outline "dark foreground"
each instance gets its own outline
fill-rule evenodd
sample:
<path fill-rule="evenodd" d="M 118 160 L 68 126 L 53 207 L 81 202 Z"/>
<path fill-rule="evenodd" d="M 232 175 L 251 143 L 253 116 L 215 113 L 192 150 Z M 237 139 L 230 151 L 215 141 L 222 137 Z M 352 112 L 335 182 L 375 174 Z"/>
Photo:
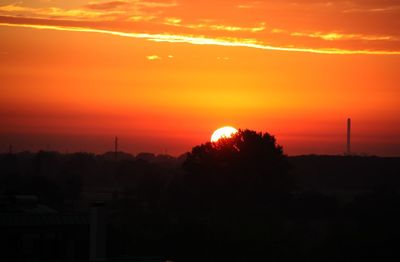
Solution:
<path fill-rule="evenodd" d="M 272 178 L 267 181 L 255 177 L 250 179 L 246 177 L 248 165 L 239 172 L 222 167 L 222 176 L 217 178 L 201 167 L 187 165 L 184 155 L 180 158 L 142 154 L 135 157 L 123 153 L 96 155 L 82 153 L 65 155 L 54 152 L 40 152 L 36 154 L 26 153 L 0 155 L 0 261 L 29 261 L 88 260 L 92 251 L 92 261 L 96 256 L 116 261 L 158 261 L 162 260 L 185 261 L 313 261 L 394 261 L 400 259 L 398 248 L 400 243 L 400 158 L 321 156 L 288 157 L 287 162 L 288 174 L 283 178 Z M 94 211 L 101 219 L 93 220 Z M 106 234 L 100 230 L 103 224 L 106 230 Z M 93 227 L 100 231 L 93 235 Z"/>

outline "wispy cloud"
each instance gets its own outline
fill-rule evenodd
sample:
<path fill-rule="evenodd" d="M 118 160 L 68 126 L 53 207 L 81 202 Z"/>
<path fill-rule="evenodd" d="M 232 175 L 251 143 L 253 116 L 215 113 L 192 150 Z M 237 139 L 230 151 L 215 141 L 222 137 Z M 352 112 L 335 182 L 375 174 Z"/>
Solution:
<path fill-rule="evenodd" d="M 23 6 L 16 4 L 9 4 L 11 5 L 0 6 L 0 14 L 3 15 L 15 17 L 21 17 L 44 18 L 70 18 L 82 20 L 94 19 L 98 19 L 112 16 L 114 17 L 122 12 L 115 11 L 111 11 L 107 12 L 102 11 L 79 9 L 66 9 L 54 7 L 34 8 Z"/>
<path fill-rule="evenodd" d="M 250 9 L 255 8 L 261 4 L 261 2 L 259 1 L 246 1 L 248 2 L 243 1 L 243 3 L 237 5 L 236 7 L 240 9 Z"/>
<path fill-rule="evenodd" d="M 218 30 L 235 32 L 239 31 L 250 32 L 257 32 L 264 31 L 266 27 L 265 28 L 265 23 L 261 23 L 257 26 L 253 27 L 242 27 L 238 26 L 222 25 L 219 24 L 213 25 L 202 24 L 194 25 L 193 24 L 194 28 L 208 28 L 212 30 Z"/>
<path fill-rule="evenodd" d="M 185 24 L 187 23 L 182 23 L 182 19 L 172 17 L 174 18 L 166 18 L 164 22 L 165 25 L 194 29 L 202 29 L 218 31 L 240 32 L 257 32 L 264 31 L 266 28 L 265 23 L 263 22 L 256 26 L 252 27 L 247 27 L 228 25 L 208 23 L 199 23 L 195 24 L 193 23 Z"/>
<path fill-rule="evenodd" d="M 377 41 L 400 41 L 397 37 L 385 35 L 374 35 L 352 34 L 348 34 L 336 32 L 325 33 L 319 32 L 312 32 L 308 33 L 302 32 L 294 32 L 289 34 L 292 36 L 297 36 L 304 37 L 317 38 L 329 41 L 342 40 L 356 40 Z"/>
<path fill-rule="evenodd" d="M 137 1 L 133 1 L 133 3 L 139 6 L 141 6 L 149 8 L 166 8 L 178 6 L 178 3 L 174 1 L 166 2 L 147 1 L 135 0 Z"/>
<path fill-rule="evenodd" d="M 57 5 L 57 1 L 46 1 L 39 5 L 29 5 L 30 2 L 20 2 L 12 4 L 0 5 L 0 22 L 7 24 L 42 26 L 51 26 L 63 28 L 93 30 L 131 34 L 132 30 L 141 34 L 164 36 L 175 36 L 167 40 L 196 44 L 233 45 L 272 50 L 323 53 L 380 53 L 391 54 L 399 52 L 400 35 L 398 31 L 398 20 L 393 20 L 396 13 L 390 13 L 388 20 L 369 23 L 368 16 L 376 16 L 383 19 L 381 14 L 357 13 L 359 9 L 377 13 L 382 12 L 400 12 L 395 0 L 382 1 L 368 0 L 364 5 L 362 0 L 340 1 L 333 2 L 320 0 L 290 1 L 275 0 L 269 1 L 223 1 L 217 6 L 211 8 L 201 1 L 177 0 L 116 0 L 90 1 L 83 5 Z M 153 41 L 167 41 L 164 37 L 148 38 Z M 357 19 L 358 23 L 349 23 L 345 18 Z M 308 12 L 308 16 L 301 16 L 302 12 Z M 323 13 L 324 20 L 320 20 Z"/>
<path fill-rule="evenodd" d="M 355 50 L 333 49 L 317 49 L 307 48 L 285 47 L 267 45 L 256 41 L 255 39 L 215 38 L 211 38 L 194 36 L 163 34 L 133 33 L 120 32 L 116 31 L 87 28 L 82 28 L 58 26 L 40 25 L 18 24 L 14 24 L 0 23 L 0 26 L 26 27 L 40 29 L 45 29 L 80 32 L 86 32 L 99 33 L 131 38 L 144 39 L 155 42 L 184 43 L 199 45 L 210 45 L 232 47 L 243 47 L 274 51 L 295 52 L 300 52 L 320 54 L 332 54 L 353 55 L 357 54 L 374 55 L 400 55 L 400 51 L 370 50 Z"/>
<path fill-rule="evenodd" d="M 156 55 L 150 55 L 145 57 L 147 58 L 147 59 L 151 61 L 157 60 L 161 60 L 162 58 L 160 56 Z"/>
<path fill-rule="evenodd" d="M 89 9 L 100 10 L 107 10 L 114 9 L 120 7 L 126 6 L 130 4 L 130 2 L 126 1 L 110 1 L 106 2 L 90 2 L 84 6 Z"/>
<path fill-rule="evenodd" d="M 391 12 L 400 11 L 400 5 L 396 5 L 394 6 L 388 6 L 374 7 L 364 8 L 360 7 L 348 9 L 343 10 L 342 12 L 345 13 L 386 13 Z"/>
<path fill-rule="evenodd" d="M 160 13 L 160 10 L 152 11 L 156 8 L 161 9 L 171 7 L 178 5 L 174 2 L 161 2 L 137 0 L 126 1 L 120 0 L 115 1 L 95 2 L 90 2 L 86 5 L 74 8 L 64 8 L 52 6 L 46 7 L 33 7 L 27 6 L 22 3 L 11 4 L 0 6 L 0 15 L 16 17 L 35 18 L 53 18 L 55 19 L 70 18 L 74 20 L 101 20 L 105 18 L 109 20 L 128 20 L 133 17 L 147 17 L 151 16 L 154 17 L 156 13 Z"/>

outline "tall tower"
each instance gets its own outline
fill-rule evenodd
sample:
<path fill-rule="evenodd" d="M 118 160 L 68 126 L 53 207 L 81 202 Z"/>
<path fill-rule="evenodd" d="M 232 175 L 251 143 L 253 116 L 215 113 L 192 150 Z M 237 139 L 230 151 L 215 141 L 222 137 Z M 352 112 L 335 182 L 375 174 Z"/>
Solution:
<path fill-rule="evenodd" d="M 352 119 L 348 118 L 347 123 L 347 152 L 346 150 L 347 155 L 350 155 L 351 153 L 351 120 Z"/>

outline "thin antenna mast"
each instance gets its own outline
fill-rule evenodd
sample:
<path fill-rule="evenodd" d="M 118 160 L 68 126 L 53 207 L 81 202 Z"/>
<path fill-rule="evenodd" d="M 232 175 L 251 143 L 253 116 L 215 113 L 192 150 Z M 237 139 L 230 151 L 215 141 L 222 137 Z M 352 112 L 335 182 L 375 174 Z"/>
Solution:
<path fill-rule="evenodd" d="M 351 120 L 352 119 L 348 118 L 347 123 L 347 151 L 347 155 L 350 155 L 351 153 Z"/>

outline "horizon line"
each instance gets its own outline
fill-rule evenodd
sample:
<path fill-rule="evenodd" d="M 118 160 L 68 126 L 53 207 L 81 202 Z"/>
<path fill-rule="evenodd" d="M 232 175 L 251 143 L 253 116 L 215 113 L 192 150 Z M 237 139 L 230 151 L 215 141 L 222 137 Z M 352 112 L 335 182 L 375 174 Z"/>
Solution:
<path fill-rule="evenodd" d="M 384 155 L 370 154 L 365 152 L 361 152 L 349 154 L 345 152 L 341 153 L 314 153 L 292 154 L 284 154 L 285 156 L 290 157 L 316 156 L 325 156 L 334 157 L 338 156 L 343 157 L 368 157 L 391 158 L 400 158 L 400 155 Z M 68 150 L 64 151 L 55 150 L 47 149 L 40 149 L 36 150 L 25 150 L 14 152 L 0 152 L 0 155 L 17 154 L 25 153 L 36 154 L 41 152 L 56 153 L 61 155 L 82 154 L 91 154 L 96 156 L 100 156 L 108 153 L 115 154 L 116 152 L 111 150 L 100 153 L 82 150 L 78 151 L 73 151 L 69 152 Z M 140 154 L 153 154 L 155 157 L 160 156 L 169 156 L 174 158 L 178 158 L 182 156 L 191 152 L 191 150 L 182 153 L 178 155 L 171 154 L 165 153 L 158 153 L 146 151 L 139 152 L 135 154 L 130 152 L 122 151 L 117 151 L 117 154 L 122 153 L 136 157 Z"/>

